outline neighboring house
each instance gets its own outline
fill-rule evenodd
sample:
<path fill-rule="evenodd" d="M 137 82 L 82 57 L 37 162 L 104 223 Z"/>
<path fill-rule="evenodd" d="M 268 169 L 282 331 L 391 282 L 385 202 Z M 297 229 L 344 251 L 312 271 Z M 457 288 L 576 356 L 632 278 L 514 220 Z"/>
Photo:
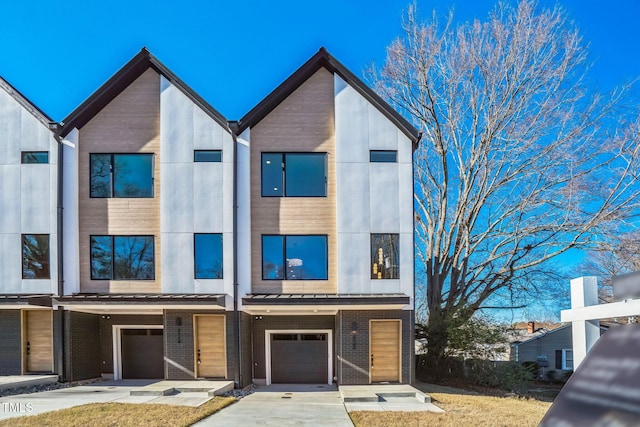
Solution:
<path fill-rule="evenodd" d="M 43 194 L 29 192 L 40 183 L 36 176 L 26 189 L 2 184 L 0 201 L 14 209 L 9 218 L 22 217 L 22 223 L 1 221 L 0 237 L 13 243 L 2 245 L 4 267 L 0 304 L 14 309 L 0 310 L 0 332 L 15 340 L 13 351 L 0 351 L 0 365 L 6 374 L 53 371 L 66 381 L 97 377 L 186 379 L 222 378 L 235 380 L 236 384 L 291 382 L 357 384 L 413 381 L 413 339 L 414 317 L 412 155 L 421 135 L 323 48 L 238 122 L 229 122 L 154 57 L 145 48 L 64 120 L 59 128 L 17 94 L 1 98 L 0 115 L 12 107 L 33 120 L 22 119 L 20 129 L 30 137 L 8 141 L 12 151 L 49 151 L 51 184 Z M 49 236 L 50 278 L 22 279 L 14 273 L 20 235 Z M 54 319 L 36 331 L 52 343 L 43 369 L 30 369 L 24 355 L 35 351 L 19 334 L 27 329 L 35 302 Z M 44 165 L 20 165 L 14 152 L 11 166 L 0 165 L 1 172 Z M 62 169 L 56 168 L 57 138 L 62 139 Z M 0 127 L 19 119 L 16 113 L 0 116 Z M 58 227 L 62 227 L 61 253 L 55 238 Z M 47 222 L 33 214 L 33 210 L 49 214 Z M 55 179 L 59 171 L 63 177 L 59 192 Z M 32 141 L 38 130 L 43 136 L 38 144 Z M 27 224 L 38 218 L 37 227 Z"/>
<path fill-rule="evenodd" d="M 50 295 L 57 293 L 59 284 L 57 250 L 58 242 L 57 199 L 58 167 L 58 144 L 49 128 L 53 121 L 4 80 L 0 78 L 0 222 L 0 375 L 47 372 L 54 372 L 53 329 L 54 319 Z"/>
<path fill-rule="evenodd" d="M 571 329 L 569 323 L 550 330 L 542 329 L 531 332 L 529 337 L 521 341 L 516 341 L 511 344 L 511 360 L 518 362 L 536 362 L 540 368 L 539 375 L 543 377 L 551 370 L 562 371 L 573 371 L 573 357 Z"/>

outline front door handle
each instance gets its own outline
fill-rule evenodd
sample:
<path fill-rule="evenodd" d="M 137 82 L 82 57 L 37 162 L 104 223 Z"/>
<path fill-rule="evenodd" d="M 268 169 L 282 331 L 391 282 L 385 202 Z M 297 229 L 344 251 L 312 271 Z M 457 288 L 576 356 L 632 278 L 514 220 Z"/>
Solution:
<path fill-rule="evenodd" d="M 374 354 L 371 354 L 371 369 L 375 368 L 374 367 Z"/>

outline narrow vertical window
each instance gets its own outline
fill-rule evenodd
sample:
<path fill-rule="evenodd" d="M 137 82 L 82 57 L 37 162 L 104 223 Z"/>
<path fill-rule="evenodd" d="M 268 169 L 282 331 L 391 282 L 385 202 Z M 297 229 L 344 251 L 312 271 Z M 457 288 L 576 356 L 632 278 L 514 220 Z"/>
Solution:
<path fill-rule="evenodd" d="M 194 257 L 195 261 L 195 279 L 223 279 L 223 253 L 222 234 L 194 234 L 195 253 Z"/>
<path fill-rule="evenodd" d="M 371 279 L 399 279 L 399 234 L 371 234 Z"/>
<path fill-rule="evenodd" d="M 43 234 L 24 234 L 22 237 L 22 275 L 23 279 L 50 279 L 50 262 L 49 239 L 49 235 Z"/>
<path fill-rule="evenodd" d="M 262 169 L 261 173 L 262 177 L 261 183 L 262 187 L 262 197 L 273 197 L 284 196 L 284 180 L 283 159 L 283 155 L 279 153 L 262 153 Z"/>

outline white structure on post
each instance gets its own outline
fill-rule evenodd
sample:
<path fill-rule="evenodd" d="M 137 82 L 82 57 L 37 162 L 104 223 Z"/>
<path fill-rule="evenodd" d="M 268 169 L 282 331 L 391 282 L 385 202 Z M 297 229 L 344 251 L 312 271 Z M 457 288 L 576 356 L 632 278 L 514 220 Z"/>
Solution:
<path fill-rule="evenodd" d="M 600 336 L 599 319 L 621 318 L 640 315 L 640 299 L 625 299 L 621 301 L 603 304 L 598 304 L 597 277 L 581 277 L 571 280 L 571 309 L 561 311 L 561 322 L 572 322 L 574 362 L 574 370 L 580 365 L 587 353 Z"/>

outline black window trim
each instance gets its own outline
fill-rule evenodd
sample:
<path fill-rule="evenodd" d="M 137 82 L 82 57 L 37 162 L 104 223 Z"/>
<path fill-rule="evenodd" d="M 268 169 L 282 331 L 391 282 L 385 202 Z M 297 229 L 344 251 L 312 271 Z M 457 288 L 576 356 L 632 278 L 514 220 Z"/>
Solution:
<path fill-rule="evenodd" d="M 223 153 L 221 149 L 194 149 L 194 155 L 193 159 L 194 163 L 222 163 L 223 161 Z M 205 160 L 197 160 L 196 157 L 197 153 L 203 153 L 201 152 L 206 152 L 219 153 L 220 155 L 220 160 L 211 161 Z"/>
<path fill-rule="evenodd" d="M 370 159 L 369 159 L 371 163 L 396 163 L 398 162 L 397 157 L 398 150 L 370 150 Z M 373 159 L 373 155 L 378 153 L 392 153 L 395 155 L 393 161 L 381 160 L 375 160 Z"/>
<path fill-rule="evenodd" d="M 224 280 L 224 236 L 222 232 L 217 233 L 211 232 L 194 232 L 193 235 L 193 253 L 194 275 L 194 280 Z M 196 235 L 221 235 L 221 241 L 222 245 L 221 249 L 222 261 L 222 277 L 218 278 L 201 278 L 197 277 L 196 250 Z"/>
<path fill-rule="evenodd" d="M 260 154 L 260 163 L 261 167 L 260 176 L 261 181 L 260 186 L 261 197 L 268 198 L 324 198 L 328 197 L 328 152 L 311 152 L 303 151 L 305 152 L 289 151 L 262 151 Z M 286 194 L 286 154 L 311 154 L 324 155 L 325 189 L 325 194 L 321 196 L 308 195 L 296 196 L 290 196 Z M 282 176 L 283 194 L 282 196 L 274 195 L 264 195 L 262 184 L 263 168 L 264 164 L 262 154 L 282 154 Z"/>
<path fill-rule="evenodd" d="M 147 199 L 155 198 L 155 153 L 151 152 L 89 152 L 89 197 L 92 199 Z M 119 155 L 150 155 L 152 160 L 151 165 L 151 196 L 145 197 L 114 197 L 114 191 L 115 181 L 113 178 L 113 173 L 114 157 Z M 104 197 L 92 195 L 91 186 L 92 160 L 93 155 L 110 155 L 110 195 Z"/>
<path fill-rule="evenodd" d="M 90 245 L 89 249 L 90 261 L 89 265 L 90 273 L 90 280 L 115 281 L 152 281 L 156 280 L 156 272 L 155 235 L 124 235 L 116 234 L 118 235 L 100 234 L 90 234 L 89 239 Z M 114 238 L 117 237 L 151 237 L 153 240 L 154 249 L 153 254 L 153 263 L 154 265 L 152 278 L 148 279 L 135 279 L 137 278 L 119 279 L 115 279 L 115 262 L 114 249 L 115 245 Z M 111 257 L 111 263 L 112 279 L 94 278 L 93 271 L 93 256 L 91 248 L 91 239 L 94 237 L 109 237 L 111 240 L 111 246 L 112 250 Z"/>
<path fill-rule="evenodd" d="M 43 150 L 23 150 L 25 151 L 21 151 L 21 164 L 50 164 L 50 158 L 49 151 Z M 25 162 L 25 154 L 46 154 L 47 156 L 47 161 L 45 162 Z"/>
<path fill-rule="evenodd" d="M 268 233 L 261 235 L 261 274 L 262 280 L 271 282 L 276 281 L 292 281 L 296 282 L 303 281 L 329 281 L 329 242 L 327 234 L 276 234 Z M 264 268 L 263 264 L 264 260 L 264 251 L 263 238 L 272 236 L 277 237 L 283 237 L 283 244 L 282 249 L 283 261 L 286 261 L 286 236 L 309 237 L 325 237 L 325 244 L 326 262 L 325 269 L 327 274 L 327 278 L 319 279 L 310 278 L 306 279 L 286 279 L 286 269 L 283 275 L 283 279 L 272 279 L 264 278 Z"/>

